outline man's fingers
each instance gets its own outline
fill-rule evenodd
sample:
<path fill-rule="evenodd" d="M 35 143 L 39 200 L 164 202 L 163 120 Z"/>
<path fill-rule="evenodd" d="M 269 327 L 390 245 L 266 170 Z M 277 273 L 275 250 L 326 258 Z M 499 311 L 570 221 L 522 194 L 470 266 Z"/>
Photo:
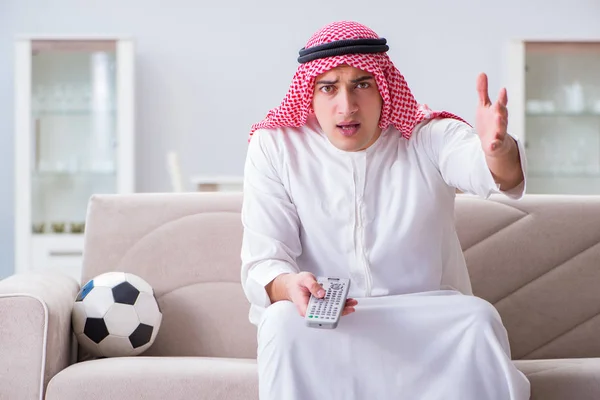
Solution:
<path fill-rule="evenodd" d="M 300 305 L 296 303 L 297 304 L 295 304 L 299 314 L 301 315 L 299 316 L 305 317 L 306 313 L 307 305 Z"/>
<path fill-rule="evenodd" d="M 345 307 L 346 306 L 354 306 L 358 304 L 358 301 L 356 299 L 348 298 L 346 301 Z"/>
<path fill-rule="evenodd" d="M 499 115 L 507 119 L 508 117 L 508 110 L 506 106 L 501 104 L 500 102 L 499 102 L 494 105 L 494 111 Z"/>
<path fill-rule="evenodd" d="M 347 315 L 356 311 L 354 307 L 358 304 L 358 301 L 356 299 L 348 298 L 346 301 L 344 309 L 342 311 L 342 316 Z"/>
<path fill-rule="evenodd" d="M 312 295 L 316 296 L 320 298 L 324 295 L 324 291 L 321 286 L 317 281 L 315 276 L 311 273 L 303 272 L 302 274 L 302 278 L 299 282 L 300 285 L 306 287 Z M 323 294 L 318 294 L 321 293 Z"/>
<path fill-rule="evenodd" d="M 349 314 L 355 312 L 355 309 L 356 308 L 347 306 L 347 307 L 344 308 L 342 312 L 342 316 L 348 315 Z"/>
<path fill-rule="evenodd" d="M 315 296 L 319 298 L 321 298 L 325 295 L 325 291 L 319 283 L 313 278 L 307 280 L 306 285 L 310 292 Z"/>
<path fill-rule="evenodd" d="M 491 105 L 491 101 L 488 94 L 488 81 L 486 73 L 482 73 L 478 76 L 477 83 L 477 90 L 479 99 L 479 103 L 482 105 L 487 106 Z"/>
<path fill-rule="evenodd" d="M 500 104 L 505 107 L 506 107 L 508 101 L 507 92 L 506 88 L 502 88 L 500 91 L 498 99 L 499 104 Z"/>
<path fill-rule="evenodd" d="M 491 150 L 494 151 L 502 147 L 503 143 L 503 139 L 495 139 L 490 145 Z"/>

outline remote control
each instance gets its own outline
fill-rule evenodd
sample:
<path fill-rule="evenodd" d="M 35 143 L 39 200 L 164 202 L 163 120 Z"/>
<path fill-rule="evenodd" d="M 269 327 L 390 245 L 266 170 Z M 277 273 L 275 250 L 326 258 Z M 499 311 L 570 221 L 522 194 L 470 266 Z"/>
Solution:
<path fill-rule="evenodd" d="M 311 294 L 305 317 L 306 323 L 310 327 L 329 329 L 335 329 L 337 326 L 346 302 L 350 284 L 349 279 L 331 277 L 318 277 L 317 282 L 322 286 L 326 293 L 324 297 L 320 299 Z"/>

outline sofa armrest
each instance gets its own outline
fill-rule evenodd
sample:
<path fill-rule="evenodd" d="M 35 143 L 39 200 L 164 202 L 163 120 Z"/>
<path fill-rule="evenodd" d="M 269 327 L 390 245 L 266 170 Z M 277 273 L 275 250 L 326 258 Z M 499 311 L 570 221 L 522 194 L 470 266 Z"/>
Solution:
<path fill-rule="evenodd" d="M 35 274 L 17 274 L 0 281 L 0 399 L 43 399 L 45 388 L 51 378 L 71 363 L 72 350 L 71 310 L 80 285 L 72 278 L 66 275 L 34 273 Z"/>

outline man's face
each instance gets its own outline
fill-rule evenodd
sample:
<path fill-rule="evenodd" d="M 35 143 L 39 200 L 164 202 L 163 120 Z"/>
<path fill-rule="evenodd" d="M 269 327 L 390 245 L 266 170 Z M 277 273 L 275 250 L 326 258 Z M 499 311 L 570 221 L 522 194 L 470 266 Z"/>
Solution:
<path fill-rule="evenodd" d="M 381 133 L 379 123 L 382 106 L 382 100 L 374 78 L 370 73 L 347 65 L 341 65 L 316 77 L 313 98 L 313 108 L 318 122 L 331 143 L 338 148 L 345 151 L 358 151 L 366 149 L 376 141 Z"/>

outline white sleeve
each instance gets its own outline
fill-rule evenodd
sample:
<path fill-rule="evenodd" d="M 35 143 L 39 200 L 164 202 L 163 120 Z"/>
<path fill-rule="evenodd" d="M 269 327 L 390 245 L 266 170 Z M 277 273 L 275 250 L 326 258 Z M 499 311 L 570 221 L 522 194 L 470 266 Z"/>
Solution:
<path fill-rule="evenodd" d="M 264 287 L 280 274 L 299 272 L 295 261 L 302 251 L 299 233 L 299 219 L 294 205 L 291 201 L 277 173 L 278 165 L 274 163 L 270 154 L 274 154 L 274 145 L 264 138 L 260 130 L 254 133 L 249 145 L 245 164 L 243 204 L 241 214 L 243 227 L 241 280 L 244 291 L 250 303 L 259 308 L 265 308 L 272 304 Z"/>
<path fill-rule="evenodd" d="M 433 120 L 421 127 L 417 134 L 418 145 L 422 147 L 428 154 L 429 158 L 436 164 L 446 184 L 467 193 L 487 198 L 494 193 L 501 193 L 510 198 L 519 199 L 523 197 L 526 191 L 526 178 L 514 188 L 507 191 L 500 190 L 499 186 L 495 181 L 486 161 L 485 156 L 480 139 L 474 128 L 463 122 L 453 119 L 446 118 Z M 525 150 L 521 141 L 511 134 L 517 143 L 523 176 L 526 177 L 527 167 L 527 161 L 525 155 Z"/>

